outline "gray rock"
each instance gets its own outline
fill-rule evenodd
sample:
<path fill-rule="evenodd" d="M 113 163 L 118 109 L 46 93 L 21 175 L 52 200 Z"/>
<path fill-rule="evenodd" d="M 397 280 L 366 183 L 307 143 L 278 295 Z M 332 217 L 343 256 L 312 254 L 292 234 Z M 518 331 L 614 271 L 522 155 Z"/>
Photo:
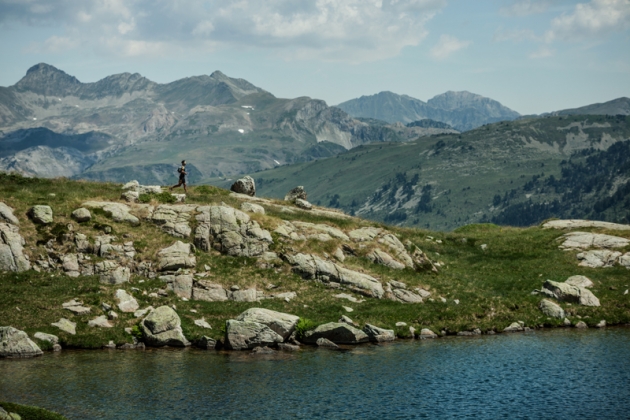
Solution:
<path fill-rule="evenodd" d="M 130 268 L 119 265 L 116 261 L 107 260 L 96 263 L 94 267 L 95 274 L 99 274 L 100 282 L 104 284 L 112 284 L 112 285 L 125 283 L 130 280 L 131 273 Z"/>
<path fill-rule="evenodd" d="M 564 241 L 559 248 L 568 250 L 575 249 L 604 248 L 608 249 L 613 248 L 619 248 L 627 246 L 630 244 L 630 240 L 625 238 L 609 235 L 586 232 L 570 232 L 561 237 Z"/>
<path fill-rule="evenodd" d="M 404 265 L 410 268 L 414 268 L 414 263 L 412 259 L 407 252 L 404 246 L 396 236 L 392 234 L 387 234 L 379 238 L 378 242 L 387 246 L 388 246 L 393 253 L 395 258 L 404 263 Z"/>
<path fill-rule="evenodd" d="M 59 321 L 55 323 L 51 323 L 51 325 L 56 327 L 60 329 L 62 331 L 72 335 L 76 335 L 76 323 L 69 320 L 65 318 L 60 318 L 60 320 Z"/>
<path fill-rule="evenodd" d="M 88 322 L 88 326 L 93 327 L 108 328 L 112 328 L 113 326 L 105 315 L 104 315 L 96 317 Z"/>
<path fill-rule="evenodd" d="M 194 247 L 192 244 L 188 244 L 178 241 L 176 243 L 169 247 L 163 249 L 158 252 L 158 259 L 159 257 L 158 268 L 159 271 L 174 271 L 183 268 L 194 268 L 196 265 L 196 259 L 194 255 Z"/>
<path fill-rule="evenodd" d="M 587 306 L 600 306 L 599 300 L 593 295 L 591 291 L 585 288 L 579 287 L 564 283 L 556 282 L 550 280 L 546 280 L 543 286 L 543 288 L 551 291 L 558 300 L 574 303 L 578 303 Z"/>
<path fill-rule="evenodd" d="M 19 229 L 16 225 L 5 223 L 0 223 L 0 272 L 6 271 L 19 272 L 28 271 L 31 267 L 31 265 L 27 255 L 23 253 L 25 243 L 24 239 L 19 233 Z"/>
<path fill-rule="evenodd" d="M 52 344 L 57 344 L 59 343 L 59 339 L 58 337 L 54 335 L 41 332 L 38 332 L 34 334 L 34 338 L 35 338 L 42 341 L 46 341 Z"/>
<path fill-rule="evenodd" d="M 161 306 L 153 311 L 141 322 L 141 326 L 144 336 L 145 343 L 150 346 L 160 347 L 165 345 L 181 347 L 189 346 L 190 342 L 184 337 L 181 325 L 181 320 L 175 311 L 171 308 L 167 306 Z"/>
<path fill-rule="evenodd" d="M 278 343 L 278 349 L 282 351 L 287 351 L 289 352 L 298 351 L 300 350 L 300 346 L 292 344 L 286 343 Z"/>
<path fill-rule="evenodd" d="M 255 355 L 271 355 L 276 353 L 276 351 L 266 346 L 262 346 L 253 348 L 251 353 Z"/>
<path fill-rule="evenodd" d="M 192 299 L 193 285 L 193 274 L 179 274 L 181 275 L 176 275 L 160 276 L 159 278 L 167 283 L 166 289 L 175 293 L 179 297 L 188 299 Z"/>
<path fill-rule="evenodd" d="M 80 268 L 77 254 L 66 254 L 62 259 L 62 267 L 65 273 L 70 277 L 78 277 L 80 274 Z"/>
<path fill-rule="evenodd" d="M 566 327 L 571 326 L 571 321 L 569 319 L 565 318 L 564 317 L 563 324 Z"/>
<path fill-rule="evenodd" d="M 62 308 L 69 310 L 78 315 L 83 315 L 87 314 L 91 311 L 89 307 L 84 307 L 82 302 L 74 299 L 71 300 L 62 304 Z"/>
<path fill-rule="evenodd" d="M 3 202 L 0 202 L 0 222 L 4 222 L 15 225 L 19 225 L 19 220 L 15 217 L 13 213 L 13 209 L 7 205 Z"/>
<path fill-rule="evenodd" d="M 232 185 L 230 189 L 235 192 L 240 194 L 244 194 L 250 196 L 255 196 L 256 192 L 255 182 L 253 178 L 249 176 L 246 176 L 240 179 L 239 179 Z"/>
<path fill-rule="evenodd" d="M 203 318 L 201 319 L 194 320 L 194 324 L 202 328 L 208 329 L 212 329 L 211 325 Z"/>
<path fill-rule="evenodd" d="M 367 335 L 371 342 L 383 342 L 394 341 L 396 338 L 395 334 L 393 330 L 383 329 L 370 324 L 366 324 L 363 330 Z"/>
<path fill-rule="evenodd" d="M 564 283 L 568 284 L 579 287 L 589 288 L 594 286 L 593 282 L 588 278 L 584 276 L 580 275 L 570 276 Z"/>
<path fill-rule="evenodd" d="M 544 223 L 542 227 L 548 229 L 548 228 L 563 229 L 569 229 L 589 227 L 601 228 L 609 230 L 630 230 L 630 225 L 626 225 L 607 222 L 598 221 L 582 220 L 574 219 L 572 220 L 554 220 Z"/>
<path fill-rule="evenodd" d="M 148 307 L 143 309 L 139 309 L 134 312 L 134 316 L 135 318 L 139 318 L 143 317 L 148 313 L 156 309 L 151 306 Z"/>
<path fill-rule="evenodd" d="M 250 308 L 238 316 L 236 320 L 244 322 L 253 322 L 263 324 L 267 326 L 272 330 L 282 337 L 283 341 L 288 339 L 295 329 L 299 320 L 298 316 L 293 315 L 262 308 Z"/>
<path fill-rule="evenodd" d="M 432 339 L 437 338 L 437 334 L 435 334 L 432 330 L 425 328 L 423 328 L 420 333 L 419 337 L 422 339 Z"/>
<path fill-rule="evenodd" d="M 19 358 L 39 356 L 43 354 L 41 350 L 28 336 L 25 332 L 9 326 L 5 327 L 0 327 L 0 358 L 6 357 L 9 358 Z"/>
<path fill-rule="evenodd" d="M 260 205 L 248 202 L 243 202 L 240 207 L 241 210 L 245 212 L 260 214 L 265 214 L 265 209 L 261 206 Z"/>
<path fill-rule="evenodd" d="M 284 200 L 287 201 L 293 202 L 297 199 L 307 200 L 307 194 L 305 191 L 303 186 L 297 186 L 291 190 L 285 195 Z"/>
<path fill-rule="evenodd" d="M 293 226 L 306 233 L 313 232 L 324 234 L 329 236 L 328 240 L 334 238 L 339 239 L 348 242 L 349 238 L 344 232 L 337 228 L 326 224 L 317 224 L 299 221 L 295 221 L 291 223 Z"/>
<path fill-rule="evenodd" d="M 606 327 L 607 324 L 605 320 L 601 320 L 595 327 L 598 328 L 602 328 Z"/>
<path fill-rule="evenodd" d="M 118 301 L 118 307 L 121 312 L 128 313 L 132 313 L 139 309 L 139 305 L 136 299 L 132 296 L 122 289 L 118 289 L 115 296 Z"/>
<path fill-rule="evenodd" d="M 193 289 L 192 294 L 192 300 L 199 300 L 211 302 L 217 302 L 224 301 L 228 300 L 228 291 L 224 289 L 221 285 L 212 283 L 212 282 L 201 280 L 197 280 Z"/>
<path fill-rule="evenodd" d="M 507 332 L 520 332 L 524 330 L 523 326 L 519 323 L 517 322 L 515 322 L 511 324 L 502 331 Z"/>
<path fill-rule="evenodd" d="M 319 347 L 323 347 L 327 348 L 338 349 L 339 347 L 338 345 L 329 340 L 325 338 L 321 337 L 315 341 L 315 344 Z"/>
<path fill-rule="evenodd" d="M 375 263 L 389 267 L 393 269 L 401 270 L 405 268 L 405 265 L 397 261 L 388 254 L 380 249 L 376 247 L 367 257 Z"/>
<path fill-rule="evenodd" d="M 358 325 L 351 319 L 347 316 L 346 315 L 342 315 L 338 321 L 338 323 L 345 323 L 354 327 L 358 327 Z"/>
<path fill-rule="evenodd" d="M 313 207 L 311 203 L 305 200 L 298 198 L 296 198 L 295 201 L 295 205 L 299 208 L 306 210 L 311 210 Z"/>
<path fill-rule="evenodd" d="M 196 209 L 197 205 L 185 205 L 187 204 L 172 205 L 162 204 L 157 207 L 151 216 L 151 221 L 160 226 L 160 229 L 170 235 L 181 238 L 188 238 L 193 231 L 189 225 L 189 220 L 192 216 L 192 212 Z"/>
<path fill-rule="evenodd" d="M 405 303 L 423 303 L 423 299 L 420 295 L 404 289 L 392 289 L 393 300 L 400 302 Z"/>
<path fill-rule="evenodd" d="M 283 342 L 283 338 L 267 326 L 263 324 L 255 322 L 249 322 L 234 320 L 228 320 L 226 323 L 226 348 L 234 350 L 239 350 L 252 349 L 256 347 L 274 345 Z"/>
<path fill-rule="evenodd" d="M 253 288 L 249 289 L 243 290 L 237 290 L 230 293 L 230 300 L 238 302 L 257 302 L 258 298 L 257 290 Z"/>
<path fill-rule="evenodd" d="M 133 180 L 128 182 L 122 186 L 122 190 L 134 190 L 134 191 L 138 189 L 140 185 L 138 181 L 137 180 Z"/>
<path fill-rule="evenodd" d="M 345 260 L 345 256 L 341 248 L 337 248 L 333 254 L 334 257 L 340 262 L 344 262 Z"/>
<path fill-rule="evenodd" d="M 337 344 L 356 344 L 369 341 L 368 337 L 364 332 L 345 323 L 336 323 L 332 322 L 318 326 L 315 330 L 307 332 L 304 339 L 305 343 L 315 343 L 320 338 L 325 338 Z"/>
<path fill-rule="evenodd" d="M 584 329 L 588 328 L 588 326 L 585 322 L 581 321 L 580 321 L 575 324 L 575 328 Z"/>
<path fill-rule="evenodd" d="M 99 208 L 103 210 L 113 220 L 117 222 L 125 222 L 135 226 L 139 225 L 140 222 L 138 218 L 130 213 L 130 207 L 122 203 L 110 202 L 93 201 L 89 201 L 82 204 L 83 207 L 92 208 Z"/>
<path fill-rule="evenodd" d="M 363 227 L 349 232 L 348 236 L 355 242 L 360 242 L 371 241 L 381 233 L 384 230 L 380 228 L 368 227 Z"/>
<path fill-rule="evenodd" d="M 91 214 L 89 210 L 83 207 L 82 207 L 75 210 L 71 213 L 71 217 L 78 222 L 86 222 L 91 220 Z"/>
<path fill-rule="evenodd" d="M 539 303 L 539 307 L 544 314 L 550 317 L 561 319 L 565 319 L 565 313 L 563 309 L 557 304 L 546 299 L 544 299 Z"/>
<path fill-rule="evenodd" d="M 590 250 L 577 254 L 577 259 L 581 261 L 578 265 L 583 267 L 598 268 L 606 268 L 614 266 L 615 264 L 622 255 L 622 253 L 617 251 L 605 250 Z"/>
<path fill-rule="evenodd" d="M 53 212 L 51 207 L 46 205 L 37 205 L 28 210 L 28 215 L 34 223 L 40 224 L 44 224 L 44 225 L 53 223 Z"/>
<path fill-rule="evenodd" d="M 210 350 L 218 348 L 217 347 L 217 341 L 214 339 L 206 336 L 202 336 L 197 342 L 196 345 L 201 348 L 204 349 Z"/>
<path fill-rule="evenodd" d="M 121 194 L 121 198 L 128 202 L 133 203 L 137 203 L 139 200 L 139 196 L 140 194 L 136 191 L 125 191 Z"/>

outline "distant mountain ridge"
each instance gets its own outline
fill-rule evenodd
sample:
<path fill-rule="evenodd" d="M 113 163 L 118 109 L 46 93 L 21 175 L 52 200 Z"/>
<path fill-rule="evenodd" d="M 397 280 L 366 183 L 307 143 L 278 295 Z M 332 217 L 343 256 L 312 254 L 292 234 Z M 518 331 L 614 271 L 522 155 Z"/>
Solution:
<path fill-rule="evenodd" d="M 568 109 L 541 114 L 544 116 L 548 115 L 552 116 L 565 115 L 630 115 L 630 98 L 625 97 L 621 97 L 616 99 L 602 103 L 598 103 L 584 106 L 578 108 Z"/>
<path fill-rule="evenodd" d="M 369 96 L 364 96 L 341 103 L 338 107 L 355 117 L 359 117 L 380 119 L 391 123 L 398 122 L 407 123 L 424 119 L 430 119 L 448 124 L 457 130 L 464 131 L 476 128 L 484 124 L 507 120 L 513 120 L 519 117 L 519 113 L 504 106 L 495 100 L 465 91 L 458 92 L 450 91 L 436 96 L 425 102 L 407 95 L 400 95 L 387 91 Z"/>

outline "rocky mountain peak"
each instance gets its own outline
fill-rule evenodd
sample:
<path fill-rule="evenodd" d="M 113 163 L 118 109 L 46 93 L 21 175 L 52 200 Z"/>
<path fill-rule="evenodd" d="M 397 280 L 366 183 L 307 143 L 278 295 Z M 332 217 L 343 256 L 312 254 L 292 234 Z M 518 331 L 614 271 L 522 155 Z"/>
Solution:
<path fill-rule="evenodd" d="M 81 82 L 76 77 L 71 76 L 51 65 L 44 63 L 40 63 L 29 68 L 25 76 L 12 87 L 19 91 L 31 91 L 38 94 L 49 96 L 65 96 L 72 93 L 81 86 Z"/>

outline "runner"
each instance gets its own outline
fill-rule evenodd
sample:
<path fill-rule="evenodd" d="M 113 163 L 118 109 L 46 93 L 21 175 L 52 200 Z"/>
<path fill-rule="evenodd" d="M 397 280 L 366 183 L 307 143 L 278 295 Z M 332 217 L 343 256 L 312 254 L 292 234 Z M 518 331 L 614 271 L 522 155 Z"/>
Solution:
<path fill-rule="evenodd" d="M 182 166 L 178 168 L 179 178 L 179 183 L 169 188 L 169 191 L 172 191 L 173 188 L 176 188 L 182 185 L 186 194 L 187 192 L 186 181 L 186 177 L 187 173 L 185 169 L 186 163 L 185 159 L 180 162 Z"/>

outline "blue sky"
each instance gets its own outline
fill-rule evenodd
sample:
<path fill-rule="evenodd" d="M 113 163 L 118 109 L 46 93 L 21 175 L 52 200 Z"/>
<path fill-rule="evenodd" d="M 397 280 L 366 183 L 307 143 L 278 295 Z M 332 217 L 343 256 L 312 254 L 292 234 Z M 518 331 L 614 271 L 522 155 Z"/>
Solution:
<path fill-rule="evenodd" d="M 10 86 L 19 80 L 30 66 L 42 61 L 53 65 L 85 82 L 93 82 L 113 73 L 136 72 L 160 83 L 219 70 L 232 77 L 244 78 L 280 97 L 308 96 L 323 99 L 332 105 L 356 97 L 388 90 L 425 100 L 448 90 L 466 90 L 490 97 L 523 114 L 539 113 L 591 104 L 630 95 L 630 0 L 257 0 L 0 0 L 0 53 L 3 58 L 0 73 L 0 86 Z"/>

